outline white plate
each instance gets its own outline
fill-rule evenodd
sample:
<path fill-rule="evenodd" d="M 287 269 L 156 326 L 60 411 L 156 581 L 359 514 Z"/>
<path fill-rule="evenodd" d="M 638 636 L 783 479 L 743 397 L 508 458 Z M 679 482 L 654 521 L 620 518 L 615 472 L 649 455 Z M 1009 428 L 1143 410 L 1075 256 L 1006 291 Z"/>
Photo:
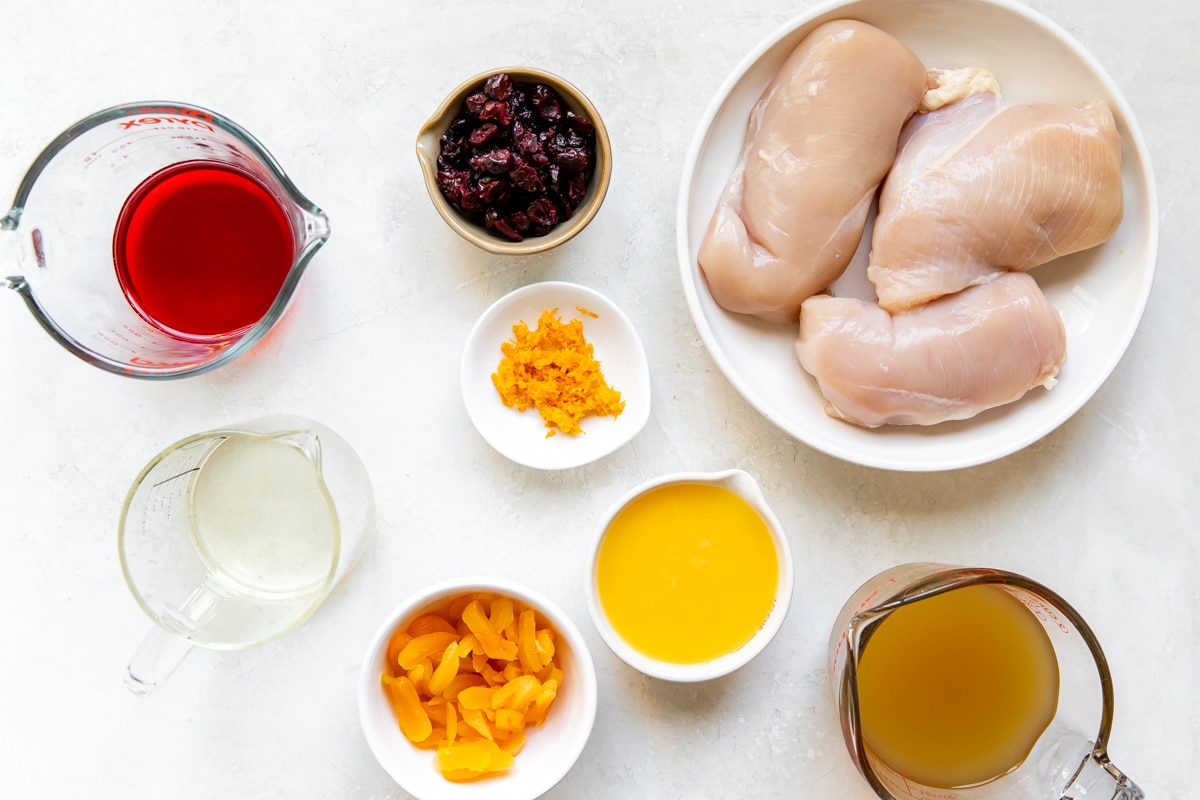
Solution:
<path fill-rule="evenodd" d="M 1005 0 L 860 0 L 823 5 L 781 27 L 751 52 L 721 86 L 702 119 L 684 165 L 679 197 L 677 244 L 685 295 L 700 334 L 719 368 L 746 400 L 786 433 L 822 452 L 862 465 L 905 471 L 949 470 L 988 462 L 1019 450 L 1059 427 L 1093 395 L 1119 362 L 1135 332 L 1149 296 L 1157 255 L 1159 228 L 1156 192 L 1145 141 L 1124 97 L 1100 65 L 1061 28 L 1025 7 Z M 786 57 L 812 29 L 829 20 L 852 17 L 878 26 L 906 43 L 929 68 L 987 67 L 996 74 L 1008 102 L 1055 102 L 1077 105 L 1089 100 L 1104 100 L 1113 110 L 1122 139 L 1125 216 L 1116 234 L 1104 245 L 1037 268 L 1031 272 L 1065 320 L 1068 340 L 1067 361 L 1053 391 L 1034 390 L 1019 401 L 966 420 L 931 426 L 893 426 L 870 430 L 828 417 L 816 382 L 799 366 L 793 348 L 797 326 L 774 326 L 724 311 L 713 301 L 697 265 L 696 254 L 719 197 L 740 155 L 750 111 Z M 870 234 L 869 226 L 863 243 L 835 292 L 873 298 L 864 274 Z"/>
<path fill-rule="evenodd" d="M 587 287 L 565 282 L 544 282 L 523 287 L 498 300 L 479 318 L 468 338 L 462 362 L 461 381 L 463 397 L 469 417 L 484 439 L 503 456 L 526 466 L 549 470 L 577 467 L 604 457 L 628 442 L 643 428 L 650 414 L 650 390 L 648 365 L 640 338 L 624 313 L 605 296 Z M 513 326 L 523 321 L 534 330 L 543 311 L 557 308 L 563 323 L 577 318 L 583 322 L 583 330 L 608 384 L 620 393 L 626 407 L 618 417 L 587 417 L 580 423 L 584 433 L 574 436 L 557 433 L 551 437 L 540 415 L 533 407 L 521 413 L 503 404 L 491 378 L 502 357 L 501 344 L 513 338 Z M 579 311 L 579 307 L 595 314 L 595 318 Z"/>

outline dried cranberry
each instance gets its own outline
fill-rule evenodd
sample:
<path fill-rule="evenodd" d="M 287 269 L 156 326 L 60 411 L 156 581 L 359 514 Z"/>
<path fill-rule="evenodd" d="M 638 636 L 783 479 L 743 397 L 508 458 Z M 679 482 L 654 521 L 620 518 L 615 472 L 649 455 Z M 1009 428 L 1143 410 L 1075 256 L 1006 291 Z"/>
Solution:
<path fill-rule="evenodd" d="M 478 115 L 481 120 L 495 120 L 499 125 L 506 126 L 510 125 L 512 121 L 512 116 L 511 111 L 507 103 L 499 100 L 489 100 L 484 105 Z"/>
<path fill-rule="evenodd" d="M 470 114 L 477 116 L 481 112 L 489 98 L 483 91 L 478 91 L 471 94 L 467 97 L 465 102 L 467 110 Z"/>
<path fill-rule="evenodd" d="M 515 241 L 520 241 L 524 238 L 519 231 L 515 229 L 507 217 L 494 219 L 493 228 L 508 238 Z"/>
<path fill-rule="evenodd" d="M 548 228 L 556 224 L 558 213 L 553 203 L 548 199 L 544 197 L 540 197 L 532 202 L 528 208 L 528 218 L 538 225 L 543 227 Z"/>
<path fill-rule="evenodd" d="M 505 200 L 509 190 L 508 182 L 501 179 L 494 179 L 484 178 L 479 181 L 478 191 L 484 203 L 489 206 L 495 205 Z"/>
<path fill-rule="evenodd" d="M 581 151 L 572 147 L 565 148 L 555 156 L 555 161 L 562 169 L 566 174 L 573 174 L 581 172 L 586 168 L 588 161 L 586 151 Z"/>
<path fill-rule="evenodd" d="M 468 189 L 462 193 L 460 202 L 461 208 L 467 211 L 480 212 L 485 210 L 485 204 L 482 195 L 477 189 Z"/>
<path fill-rule="evenodd" d="M 584 137 L 592 136 L 594 133 L 594 126 L 587 118 L 576 115 L 573 111 L 568 111 L 566 114 L 567 123 L 572 130 Z"/>
<path fill-rule="evenodd" d="M 494 137 L 499 129 L 495 124 L 489 123 L 484 123 L 473 131 L 471 133 L 468 140 L 471 145 L 475 147 L 479 147 L 485 144 Z"/>
<path fill-rule="evenodd" d="M 489 77 L 484 84 L 484 93 L 489 97 L 495 100 L 504 101 L 508 99 L 512 93 L 513 89 L 513 83 L 510 77 L 504 73 L 498 73 Z"/>
<path fill-rule="evenodd" d="M 561 119 L 561 111 L 557 95 L 551 88 L 543 84 L 537 84 L 533 91 L 533 105 L 542 119 L 552 121 Z"/>
<path fill-rule="evenodd" d="M 510 107 L 513 111 L 515 119 L 530 127 L 538 127 L 545 124 L 536 114 L 525 93 L 516 92 L 510 100 Z"/>
<path fill-rule="evenodd" d="M 533 193 L 541 191 L 543 187 L 542 182 L 538 175 L 537 171 L 528 164 L 524 163 L 511 170 L 509 176 L 514 185 L 528 192 Z"/>
<path fill-rule="evenodd" d="M 479 171 L 495 175 L 503 174 L 510 169 L 513 159 L 511 151 L 504 149 L 496 149 L 473 157 L 470 162 L 472 167 Z"/>
<path fill-rule="evenodd" d="M 531 221 L 529 216 L 525 212 L 515 211 L 508 215 L 507 220 L 512 228 L 519 232 L 524 232 L 530 227 Z"/>
<path fill-rule="evenodd" d="M 542 148 L 537 136 L 534 132 L 525 127 L 521 122 L 518 121 L 513 123 L 513 139 L 518 148 L 522 153 L 529 154 L 540 154 Z"/>
<path fill-rule="evenodd" d="M 454 172 L 443 170 L 437 173 L 436 178 L 439 189 L 443 195 L 455 203 L 460 203 L 462 194 L 467 184 L 467 180 L 464 173 Z"/>
<path fill-rule="evenodd" d="M 438 188 L 447 201 L 497 234 L 519 242 L 524 236 L 542 236 L 558 223 L 567 220 L 586 195 L 587 183 L 595 167 L 594 127 L 590 121 L 566 109 L 557 93 L 547 85 L 514 82 L 508 74 L 496 73 L 466 99 L 464 111 L 453 120 L 441 138 L 437 178 Z"/>
<path fill-rule="evenodd" d="M 463 138 L 474 128 L 474 121 L 468 116 L 460 116 L 453 121 L 447 128 L 446 135 L 456 138 Z"/>
<path fill-rule="evenodd" d="M 461 142 L 446 136 L 442 136 L 438 161 L 439 166 L 453 162 L 462 153 L 463 147 Z"/>
<path fill-rule="evenodd" d="M 575 205 L 582 201 L 586 194 L 586 180 L 580 172 L 571 176 L 567 188 L 567 196 Z"/>

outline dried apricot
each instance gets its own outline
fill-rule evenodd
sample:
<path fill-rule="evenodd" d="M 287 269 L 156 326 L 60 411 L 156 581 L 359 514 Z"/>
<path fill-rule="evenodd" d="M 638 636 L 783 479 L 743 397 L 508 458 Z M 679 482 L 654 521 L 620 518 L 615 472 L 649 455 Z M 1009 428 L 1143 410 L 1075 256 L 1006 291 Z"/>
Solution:
<path fill-rule="evenodd" d="M 421 614 L 394 635 L 388 645 L 386 668 L 381 680 L 404 736 L 418 748 L 437 751 L 436 764 L 448 780 L 461 781 L 509 768 L 525 744 L 526 729 L 543 723 L 564 676 L 556 660 L 553 631 L 539 626 L 536 612 L 509 598 L 478 591 L 457 596 L 436 610 Z"/>

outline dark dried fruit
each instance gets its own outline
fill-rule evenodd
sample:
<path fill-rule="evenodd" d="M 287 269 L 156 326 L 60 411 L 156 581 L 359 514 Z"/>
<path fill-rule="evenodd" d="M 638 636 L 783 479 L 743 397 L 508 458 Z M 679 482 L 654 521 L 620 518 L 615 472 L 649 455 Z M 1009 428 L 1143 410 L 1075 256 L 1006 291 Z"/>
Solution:
<path fill-rule="evenodd" d="M 574 174 L 584 170 L 589 162 L 587 151 L 583 148 L 568 147 L 561 150 L 555 157 L 556 163 L 561 167 L 562 171 L 568 174 Z"/>
<path fill-rule="evenodd" d="M 567 196 L 569 201 L 577 205 L 586 196 L 586 181 L 584 177 L 580 172 L 571 176 L 567 188 Z"/>
<path fill-rule="evenodd" d="M 544 196 L 533 201 L 528 208 L 528 218 L 537 225 L 548 228 L 557 223 L 557 210 L 553 203 Z"/>
<path fill-rule="evenodd" d="M 485 81 L 484 88 L 484 93 L 489 97 L 493 99 L 503 101 L 509 98 L 513 91 L 513 83 L 508 75 L 503 73 L 498 73 L 491 76 Z"/>
<path fill-rule="evenodd" d="M 518 211 L 509 215 L 508 220 L 511 226 L 519 232 L 523 232 L 529 228 L 530 224 L 530 218 L 527 214 Z"/>
<path fill-rule="evenodd" d="M 543 185 L 535 168 L 527 163 L 524 163 L 512 169 L 509 176 L 513 184 L 521 189 L 531 193 L 535 193 L 539 192 L 543 189 Z"/>
<path fill-rule="evenodd" d="M 465 104 L 468 112 L 473 115 L 478 115 L 489 98 L 484 92 L 476 92 L 469 95 L 466 99 Z M 459 117 L 456 121 L 463 118 Z"/>
<path fill-rule="evenodd" d="M 566 115 L 568 124 L 572 130 L 583 136 L 592 136 L 594 132 L 594 126 L 588 119 L 579 116 L 568 110 Z"/>
<path fill-rule="evenodd" d="M 470 158 L 470 164 L 478 171 L 498 175 L 508 172 L 512 165 L 513 159 L 511 151 L 504 149 L 496 149 Z"/>
<path fill-rule="evenodd" d="M 453 120 L 441 138 L 437 178 L 438 189 L 447 201 L 494 233 L 514 241 L 545 234 L 555 225 L 568 219 L 586 196 L 588 183 L 595 168 L 595 135 L 593 122 L 567 109 L 555 90 L 544 84 L 514 82 L 508 74 L 496 73 L 485 80 L 482 89 L 467 96 L 463 111 Z"/>
<path fill-rule="evenodd" d="M 484 204 L 490 206 L 498 204 L 504 201 L 507 197 L 509 186 L 507 182 L 501 179 L 490 178 L 482 178 L 479 183 L 479 193 Z"/>
<path fill-rule="evenodd" d="M 471 132 L 468 138 L 469 143 L 474 147 L 480 147 L 485 144 L 494 137 L 499 128 L 495 125 L 490 123 L 486 123 Z"/>
<path fill-rule="evenodd" d="M 550 121 L 556 121 L 561 118 L 561 110 L 557 94 L 549 87 L 539 83 L 534 89 L 533 96 L 533 105 L 542 119 Z"/>

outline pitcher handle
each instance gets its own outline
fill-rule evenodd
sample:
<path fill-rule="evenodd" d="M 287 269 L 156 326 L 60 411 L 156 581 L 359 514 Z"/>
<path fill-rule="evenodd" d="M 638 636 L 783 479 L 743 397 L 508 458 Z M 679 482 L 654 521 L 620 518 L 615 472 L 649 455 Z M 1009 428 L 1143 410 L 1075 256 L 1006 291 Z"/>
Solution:
<path fill-rule="evenodd" d="M 191 593 L 178 610 L 167 609 L 156 619 L 157 625 L 151 628 L 129 662 L 124 679 L 125 686 L 136 695 L 145 696 L 177 670 L 194 646 L 190 640 L 193 633 L 211 621 L 230 596 L 222 587 L 208 580 Z"/>
<path fill-rule="evenodd" d="M 1062 800 L 1136 800 L 1144 800 L 1145 796 L 1141 789 L 1108 760 L 1106 753 L 1098 749 L 1084 761 L 1071 784 L 1062 796 Z"/>

